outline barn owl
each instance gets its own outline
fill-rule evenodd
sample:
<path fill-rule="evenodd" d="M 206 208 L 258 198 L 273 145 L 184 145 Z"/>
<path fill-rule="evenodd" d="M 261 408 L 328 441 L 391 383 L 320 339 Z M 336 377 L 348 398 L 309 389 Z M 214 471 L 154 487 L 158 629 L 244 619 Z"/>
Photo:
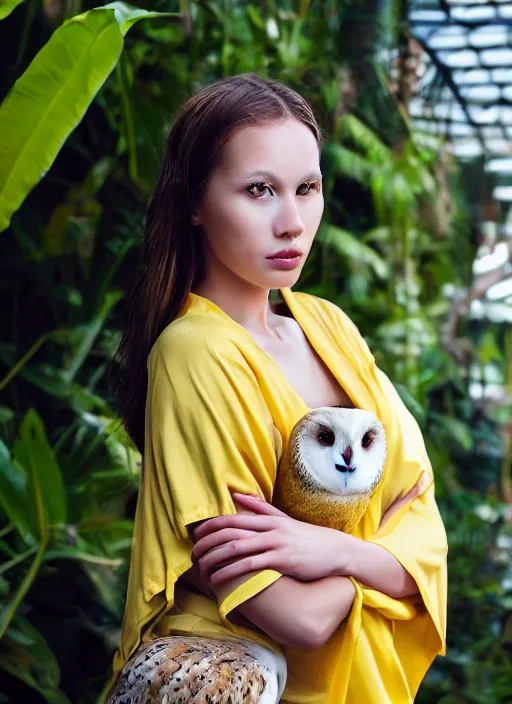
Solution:
<path fill-rule="evenodd" d="M 365 410 L 330 407 L 321 407 L 311 411 L 301 418 L 294 427 L 280 464 L 272 502 L 290 516 L 314 524 L 350 532 L 366 510 L 372 493 L 382 479 L 386 456 L 386 443 L 384 427 L 375 415 Z"/>
<path fill-rule="evenodd" d="M 169 636 L 156 638 L 143 645 L 128 662 L 121 672 L 113 692 L 108 700 L 108 704 L 274 704 L 279 702 L 285 685 L 287 669 L 284 656 L 252 641 L 237 637 L 223 637 Z"/>
<path fill-rule="evenodd" d="M 289 441 L 280 463 L 272 502 L 293 518 L 349 532 L 364 513 L 372 493 L 382 478 L 386 455 L 386 443 L 383 425 L 372 413 L 359 409 L 344 409 L 332 407 L 321 407 L 311 411 L 301 418 L 292 430 Z M 236 637 L 167 636 L 153 639 L 141 647 L 123 669 L 107 704 L 274 704 L 280 701 L 286 679 L 286 660 L 272 651 L 256 643 Z"/>

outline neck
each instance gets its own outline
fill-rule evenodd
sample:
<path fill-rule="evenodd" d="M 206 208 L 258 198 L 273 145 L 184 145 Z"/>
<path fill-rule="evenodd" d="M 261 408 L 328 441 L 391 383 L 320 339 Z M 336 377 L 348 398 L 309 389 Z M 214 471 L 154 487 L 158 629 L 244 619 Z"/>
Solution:
<path fill-rule="evenodd" d="M 273 308 L 270 303 L 269 298 L 270 289 L 253 286 L 244 281 L 242 285 L 232 286 L 234 285 L 219 282 L 214 285 L 210 283 L 200 285 L 190 291 L 195 294 L 201 296 L 211 301 L 225 312 L 236 322 L 255 335 L 270 339 L 283 339 L 282 334 L 284 326 L 283 314 L 279 314 L 275 311 L 283 308 L 281 299 Z"/>

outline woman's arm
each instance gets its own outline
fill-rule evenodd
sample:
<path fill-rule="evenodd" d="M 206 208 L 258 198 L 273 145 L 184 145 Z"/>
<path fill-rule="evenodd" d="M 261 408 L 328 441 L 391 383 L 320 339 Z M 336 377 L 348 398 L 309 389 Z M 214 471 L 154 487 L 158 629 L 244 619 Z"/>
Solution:
<path fill-rule="evenodd" d="M 351 576 L 367 586 L 382 592 L 394 598 L 401 598 L 419 593 L 414 579 L 396 558 L 383 547 L 332 529 L 312 525 L 291 518 L 271 505 L 255 497 L 235 495 L 235 500 L 239 506 L 258 515 L 239 515 L 218 517 L 207 522 L 197 533 L 198 542 L 194 548 L 193 557 L 200 560 L 203 577 L 214 587 L 226 580 L 260 569 L 275 569 L 291 577 L 304 581 L 315 580 L 329 576 Z M 422 490 L 420 482 L 387 512 L 383 519 L 382 525 L 403 504 L 413 499 Z"/>
<path fill-rule="evenodd" d="M 417 584 L 411 575 L 391 553 L 381 546 L 347 535 L 342 547 L 343 551 L 332 558 L 336 561 L 335 574 L 351 575 L 358 581 L 367 586 L 397 599 L 414 595 L 419 592 Z"/>
<path fill-rule="evenodd" d="M 283 576 L 257 595 L 241 605 L 237 610 L 272 638 L 282 645 L 303 650 L 314 650 L 323 646 L 350 612 L 356 592 L 353 584 L 347 577 L 328 577 L 310 582 L 301 582 L 290 577 Z"/>
<path fill-rule="evenodd" d="M 346 576 L 331 576 L 309 582 L 303 582 L 287 576 L 283 576 L 268 587 L 233 610 L 231 620 L 235 623 L 239 614 L 283 646 L 306 650 L 314 650 L 320 647 L 326 642 L 349 613 L 355 594 L 355 587 Z M 208 596 L 214 593 L 219 603 L 238 586 L 249 579 L 253 573 L 248 573 L 223 582 L 216 586 L 206 584 L 195 565 L 185 576 L 189 582 Z M 190 530 L 193 535 L 195 527 Z"/>

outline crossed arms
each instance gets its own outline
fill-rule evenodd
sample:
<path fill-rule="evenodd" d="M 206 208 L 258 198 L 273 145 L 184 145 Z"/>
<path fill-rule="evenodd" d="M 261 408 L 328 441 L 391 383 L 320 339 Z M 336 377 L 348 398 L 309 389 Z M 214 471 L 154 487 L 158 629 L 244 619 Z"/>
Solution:
<path fill-rule="evenodd" d="M 283 646 L 307 650 L 318 649 L 329 639 L 350 611 L 356 592 L 349 575 L 367 586 L 397 599 L 418 593 L 416 582 L 396 558 L 383 547 L 334 530 L 295 521 L 265 502 L 246 496 L 237 498 L 238 515 L 216 517 L 194 525 L 192 531 L 195 544 L 193 556 L 195 564 L 184 576 L 185 580 L 220 603 L 226 595 L 260 569 L 271 568 L 282 572 L 283 576 L 265 589 L 236 608 L 228 617 L 242 625 L 247 620 Z M 396 501 L 383 516 L 381 526 L 402 506 L 419 495 L 421 479 L 407 495 Z"/>

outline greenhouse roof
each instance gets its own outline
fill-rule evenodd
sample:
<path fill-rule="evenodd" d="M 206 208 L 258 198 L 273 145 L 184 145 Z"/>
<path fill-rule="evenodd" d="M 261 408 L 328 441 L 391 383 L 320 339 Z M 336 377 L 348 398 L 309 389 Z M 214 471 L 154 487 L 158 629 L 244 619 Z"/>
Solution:
<path fill-rule="evenodd" d="M 512 84 L 512 0 L 484 2 L 480 0 L 434 1 L 430 0 L 414 0 L 410 16 L 414 35 L 427 53 L 429 61 L 421 80 L 422 92 L 411 104 L 411 114 L 425 130 L 445 134 L 453 142 L 456 155 L 469 158 L 483 154 L 494 158 L 491 168 L 494 172 L 512 176 Z M 512 201 L 512 187 L 503 189 L 495 195 L 499 199 Z"/>
<path fill-rule="evenodd" d="M 500 321 L 512 320 L 512 0 L 412 0 L 409 15 L 413 35 L 423 50 L 421 56 L 419 93 L 410 101 L 409 112 L 417 130 L 447 139 L 455 156 L 463 160 L 484 157 L 486 171 L 493 183 L 492 198 L 499 206 L 500 222 L 483 222 L 486 243 L 475 262 L 474 277 L 489 275 L 493 270 L 500 269 L 503 277 L 487 290 L 481 301 L 474 301 L 474 317 L 490 317 Z"/>

